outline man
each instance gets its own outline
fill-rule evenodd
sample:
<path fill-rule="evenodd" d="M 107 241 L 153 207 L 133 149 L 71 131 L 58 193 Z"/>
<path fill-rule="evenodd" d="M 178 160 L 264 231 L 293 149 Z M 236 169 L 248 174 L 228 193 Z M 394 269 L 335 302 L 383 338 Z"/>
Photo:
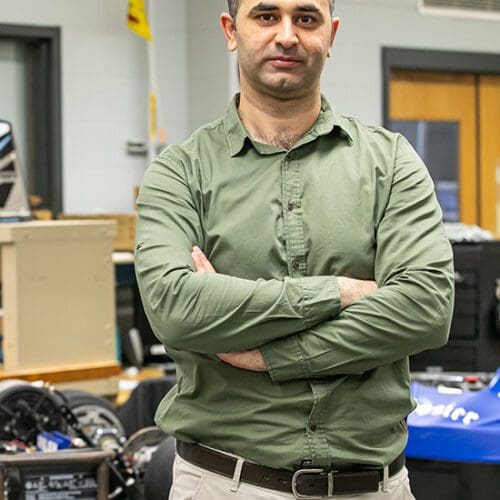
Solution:
<path fill-rule="evenodd" d="M 334 113 L 320 91 L 320 76 L 340 23 L 333 15 L 333 0 L 233 0 L 220 20 L 230 51 L 238 50 L 241 89 L 224 118 L 199 129 L 184 145 L 168 147 L 147 170 L 139 198 L 136 269 L 145 309 L 154 330 L 177 363 L 178 385 L 164 398 L 157 411 L 158 426 L 177 438 L 178 450 L 170 499 L 264 499 L 345 497 L 366 500 L 412 498 L 402 453 L 407 441 L 406 417 L 414 407 L 409 394 L 408 355 L 446 343 L 453 299 L 452 258 L 429 175 L 419 158 L 403 137 Z"/>

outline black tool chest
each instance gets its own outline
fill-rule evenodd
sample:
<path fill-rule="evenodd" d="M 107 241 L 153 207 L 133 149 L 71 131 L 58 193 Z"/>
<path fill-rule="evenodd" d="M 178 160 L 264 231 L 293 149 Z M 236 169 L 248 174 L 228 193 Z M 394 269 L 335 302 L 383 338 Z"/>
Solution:
<path fill-rule="evenodd" d="M 500 327 L 498 319 L 499 311 L 497 293 L 500 281 L 500 241 L 488 241 L 477 243 L 453 243 L 455 266 L 455 307 L 448 345 L 436 350 L 426 351 L 411 358 L 410 362 L 412 371 L 420 371 L 430 367 L 439 367 L 446 371 L 495 371 L 500 365 Z"/>

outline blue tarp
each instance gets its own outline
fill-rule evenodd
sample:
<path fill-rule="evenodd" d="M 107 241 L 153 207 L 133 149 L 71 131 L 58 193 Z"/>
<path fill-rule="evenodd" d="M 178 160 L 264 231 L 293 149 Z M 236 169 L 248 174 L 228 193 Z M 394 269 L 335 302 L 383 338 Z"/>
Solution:
<path fill-rule="evenodd" d="M 411 392 L 418 405 L 416 409 L 408 418 L 409 440 L 406 451 L 407 457 L 462 462 L 500 463 L 500 368 L 487 388 L 479 391 L 465 391 L 457 393 L 423 385 L 416 382 L 412 383 Z"/>

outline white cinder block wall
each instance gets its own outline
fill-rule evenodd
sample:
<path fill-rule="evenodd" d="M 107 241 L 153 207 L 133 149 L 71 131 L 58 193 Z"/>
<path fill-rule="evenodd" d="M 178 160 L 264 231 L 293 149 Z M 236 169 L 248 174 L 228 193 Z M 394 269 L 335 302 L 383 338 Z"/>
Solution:
<path fill-rule="evenodd" d="M 146 137 L 146 54 L 144 42 L 126 29 L 127 0 L 0 0 L 0 22 L 56 26 L 62 26 L 62 60 L 64 175 L 64 202 L 66 211 L 129 210 L 133 207 L 132 189 L 141 179 L 145 166 L 145 159 L 127 156 L 125 152 L 125 140 Z M 323 90 L 338 111 L 356 116 L 369 123 L 380 124 L 382 120 L 382 46 L 484 52 L 499 52 L 498 35 L 500 22 L 424 16 L 417 12 L 417 0 L 337 0 L 337 14 L 342 20 L 332 59 L 328 64 L 323 77 Z M 199 126 L 223 114 L 235 86 L 234 57 L 229 57 L 218 23 L 219 14 L 226 6 L 225 0 L 155 0 L 156 55 L 168 142 L 180 142 Z"/>
<path fill-rule="evenodd" d="M 187 21 L 188 25 L 188 50 L 189 58 L 188 73 L 189 105 L 189 125 L 191 132 L 203 124 L 217 118 L 224 112 L 228 102 L 230 93 L 229 65 L 231 61 L 228 54 L 224 37 L 219 27 L 219 17 L 221 12 L 227 9 L 227 4 L 225 0 L 189 0 Z"/>
<path fill-rule="evenodd" d="M 128 211 L 134 208 L 133 189 L 141 180 L 147 159 L 126 155 L 125 142 L 129 139 L 147 139 L 147 62 L 145 42 L 126 27 L 128 0 L 0 0 L 0 23 L 24 24 L 62 27 L 62 101 L 64 210 L 69 212 L 110 211 Z M 169 142 L 184 140 L 188 132 L 187 69 L 188 64 L 187 43 L 186 2 L 179 0 L 157 0 L 155 4 L 155 30 L 157 46 L 157 58 L 160 90 L 163 97 L 163 113 Z"/>

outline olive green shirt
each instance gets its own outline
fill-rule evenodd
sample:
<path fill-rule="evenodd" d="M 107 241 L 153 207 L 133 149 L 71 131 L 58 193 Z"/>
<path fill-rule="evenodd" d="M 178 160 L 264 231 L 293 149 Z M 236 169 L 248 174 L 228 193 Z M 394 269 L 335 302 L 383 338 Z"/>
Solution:
<path fill-rule="evenodd" d="M 408 355 L 446 343 L 453 303 L 452 251 L 441 224 L 441 215 L 428 171 L 404 137 L 335 113 L 323 97 L 321 112 L 315 124 L 290 151 L 253 141 L 237 115 L 237 95 L 224 118 L 200 128 L 184 145 L 167 147 L 147 170 L 140 190 L 135 266 L 142 299 L 153 330 L 177 364 L 178 383 L 161 402 L 155 418 L 160 428 L 181 440 L 199 442 L 272 467 L 292 469 L 301 465 L 342 467 L 353 462 L 376 466 L 388 464 L 404 449 L 407 439 L 404 419 L 414 407 L 409 391 Z M 377 281 L 378 291 L 341 311 L 337 275 Z M 217 359 L 216 353 L 238 351 L 261 347 L 270 373 L 259 373 L 235 368 Z M 218 273 L 196 273 L 190 254 L 193 245 L 200 246 Z"/>

